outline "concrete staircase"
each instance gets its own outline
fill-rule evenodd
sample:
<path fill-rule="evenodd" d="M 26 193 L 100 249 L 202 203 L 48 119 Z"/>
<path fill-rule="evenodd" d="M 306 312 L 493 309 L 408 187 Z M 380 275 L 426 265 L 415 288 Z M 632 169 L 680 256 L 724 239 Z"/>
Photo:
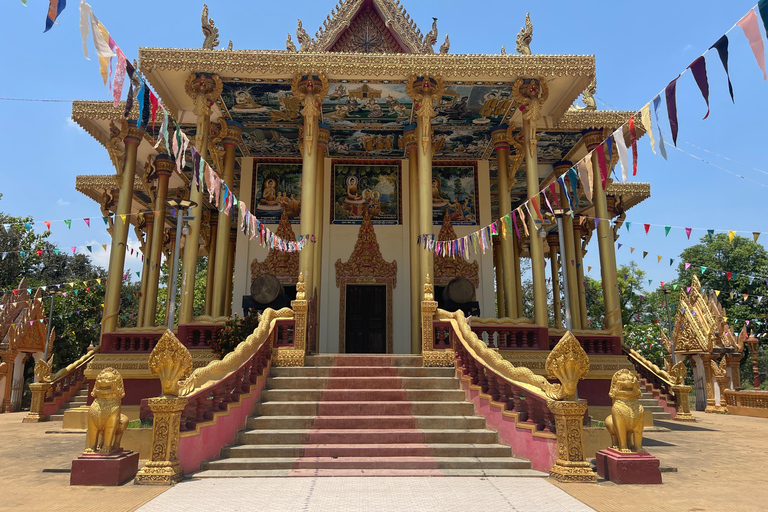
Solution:
<path fill-rule="evenodd" d="M 86 380 L 79 391 L 74 395 L 73 395 L 69 401 L 64 403 L 61 408 L 59 408 L 55 414 L 49 416 L 49 421 L 63 421 L 65 411 L 87 405 L 88 393 L 88 385 Z"/>
<path fill-rule="evenodd" d="M 665 410 L 663 406 L 661 406 L 658 399 L 654 397 L 654 394 L 647 390 L 653 386 L 650 386 L 644 379 L 639 378 L 640 385 L 642 393 L 641 397 L 639 401 L 646 411 L 652 412 L 654 420 L 671 420 L 671 414 Z"/>
<path fill-rule="evenodd" d="M 253 417 L 249 418 L 245 430 L 238 433 L 235 445 L 222 449 L 222 459 L 207 462 L 192 478 L 284 476 L 547 476 L 531 469 L 530 461 L 513 457 L 510 447 L 500 444 L 496 433 L 486 428 L 485 419 L 474 415 L 473 403 L 467 401 L 452 368 L 422 368 L 420 356 L 340 355 L 321 355 L 307 358 L 307 366 L 296 368 L 273 368 Z"/>

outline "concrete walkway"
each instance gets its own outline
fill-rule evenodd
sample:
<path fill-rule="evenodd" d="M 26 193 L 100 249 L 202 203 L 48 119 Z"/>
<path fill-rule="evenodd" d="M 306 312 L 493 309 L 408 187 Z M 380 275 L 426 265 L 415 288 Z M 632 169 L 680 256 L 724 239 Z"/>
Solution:
<path fill-rule="evenodd" d="M 339 511 L 392 512 L 479 512 L 502 511 L 539 512 L 587 512 L 593 510 L 541 478 L 473 477 L 361 477 L 311 478 L 256 478 L 195 480 L 182 482 L 140 508 L 139 512 L 167 512 L 201 510 L 292 512 L 335 512 Z"/>

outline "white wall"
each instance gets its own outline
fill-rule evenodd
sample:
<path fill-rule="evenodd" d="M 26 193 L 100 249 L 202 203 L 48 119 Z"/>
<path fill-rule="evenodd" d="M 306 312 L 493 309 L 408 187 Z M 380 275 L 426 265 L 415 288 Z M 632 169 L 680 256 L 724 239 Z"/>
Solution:
<path fill-rule="evenodd" d="M 340 290 L 336 285 L 335 264 L 338 259 L 345 263 L 349 258 L 357 240 L 360 225 L 330 225 L 330 204 L 331 197 L 332 160 L 326 157 L 324 177 L 324 232 L 320 302 L 320 322 L 318 351 L 322 353 L 338 353 Z M 409 181 L 408 160 L 401 160 L 401 193 L 402 225 L 373 225 L 384 261 L 397 261 L 397 282 L 393 292 L 393 353 L 410 353 L 410 281 L 412 277 L 410 269 L 409 243 L 416 243 L 409 239 Z M 233 311 L 242 314 L 241 297 L 250 293 L 250 265 L 254 257 L 263 262 L 269 251 L 259 245 L 256 238 L 251 242 L 240 232 L 237 241 Z M 480 287 L 478 298 L 483 316 L 495 316 L 494 281 L 492 251 L 488 250 L 486 254 L 472 255 L 470 261 L 477 260 L 480 268 Z M 480 225 L 490 224 L 490 185 L 488 161 L 479 161 L 478 166 Z M 253 159 L 243 159 L 241 181 L 241 197 L 251 198 L 242 191 L 251 191 L 253 175 Z M 479 226 L 453 226 L 458 236 L 464 236 L 477 230 Z M 293 224 L 294 233 L 299 234 L 299 224 Z M 439 225 L 432 228 L 436 236 L 440 229 Z M 270 229 L 276 229 L 278 225 L 270 225 Z"/>

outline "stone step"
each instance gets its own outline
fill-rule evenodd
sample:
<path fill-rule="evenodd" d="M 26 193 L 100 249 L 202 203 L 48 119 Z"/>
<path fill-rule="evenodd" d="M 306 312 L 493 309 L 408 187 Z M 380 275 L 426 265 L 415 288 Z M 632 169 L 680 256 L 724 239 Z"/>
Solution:
<path fill-rule="evenodd" d="M 499 444 L 461 444 L 441 443 L 437 444 L 340 444 L 333 445 L 319 444 L 238 445 L 222 448 L 222 458 L 253 458 L 344 457 L 497 457 L 512 457 L 511 447 Z"/>
<path fill-rule="evenodd" d="M 349 354 L 328 354 L 324 355 L 307 356 L 305 359 L 305 366 L 384 366 L 407 367 L 422 367 L 422 357 L 418 355 L 371 355 Z"/>
<path fill-rule="evenodd" d="M 309 401 L 303 402 L 290 401 L 286 402 L 274 402 L 256 403 L 254 412 L 256 416 L 387 416 L 391 415 L 402 416 L 408 415 L 423 416 L 435 415 L 440 416 L 470 416 L 474 414 L 474 408 L 472 402 L 450 402 L 428 401 L 421 402 L 389 401 L 370 402 L 364 401 L 347 401 L 325 402 Z"/>
<path fill-rule="evenodd" d="M 396 416 L 391 416 L 262 416 L 248 419 L 246 425 L 247 430 L 288 429 L 320 429 L 324 428 L 335 429 L 385 429 L 392 428 L 396 429 L 419 428 L 448 429 L 452 428 L 463 429 L 482 429 L 486 427 L 485 418 L 475 416 Z"/>
<path fill-rule="evenodd" d="M 49 415 L 48 419 L 50 420 L 48 421 L 63 421 L 63 413 L 61 413 L 61 414 L 57 412 L 56 414 Z"/>
<path fill-rule="evenodd" d="M 455 368 L 392 366 L 308 366 L 302 367 L 274 367 L 270 369 L 270 377 L 372 377 L 376 376 L 407 377 L 455 377 Z"/>
<path fill-rule="evenodd" d="M 457 379 L 449 377 L 433 377 L 429 378 L 411 377 L 368 377 L 364 378 L 350 377 L 272 377 L 267 379 L 266 389 L 459 389 L 459 384 Z"/>
<path fill-rule="evenodd" d="M 498 442 L 498 436 L 495 432 L 485 429 L 446 429 L 442 430 L 434 429 L 318 429 L 314 430 L 292 429 L 285 430 L 256 430 L 240 432 L 236 437 L 236 444 L 249 445 L 305 444 L 314 445 L 359 445 L 382 444 L 437 444 L 441 443 L 458 444 L 493 444 Z"/>
<path fill-rule="evenodd" d="M 658 405 L 643 405 L 645 411 L 650 412 L 656 413 L 657 412 L 665 412 L 665 410 L 662 406 Z"/>
<path fill-rule="evenodd" d="M 323 390 L 309 389 L 270 389 L 262 391 L 261 398 L 264 402 L 275 401 L 281 402 L 290 401 L 421 401 L 463 401 L 465 395 L 463 390 L 429 389 L 406 390 L 402 389 L 327 389 Z"/>
<path fill-rule="evenodd" d="M 671 420 L 672 418 L 671 414 L 668 412 L 652 411 L 653 416 L 654 420 Z"/>
<path fill-rule="evenodd" d="M 482 478 L 491 476 L 528 478 L 535 477 L 548 477 L 548 474 L 531 469 L 424 469 L 401 470 L 395 469 L 325 469 L 321 470 L 315 469 L 285 469 L 281 470 L 211 470 L 201 471 L 187 476 L 184 478 L 195 479 L 220 478 L 250 478 L 283 477 L 289 476 L 296 477 L 423 477 L 427 476 L 438 477 L 443 476 L 466 477 L 475 477 Z"/>
<path fill-rule="evenodd" d="M 74 404 L 83 405 L 87 404 L 88 397 L 86 396 L 82 396 L 78 394 L 78 395 L 75 396 L 71 398 L 71 400 L 67 403 Z"/>
<path fill-rule="evenodd" d="M 645 407 L 646 406 L 659 406 L 659 401 L 653 398 L 641 398 L 637 401 Z"/>
<path fill-rule="evenodd" d="M 287 457 L 285 458 L 234 458 L 205 462 L 202 466 L 201 470 L 268 470 L 291 469 L 431 469 L 530 469 L 532 464 L 528 460 L 511 457 L 346 457 L 339 458 L 329 457 L 301 457 L 297 458 Z"/>

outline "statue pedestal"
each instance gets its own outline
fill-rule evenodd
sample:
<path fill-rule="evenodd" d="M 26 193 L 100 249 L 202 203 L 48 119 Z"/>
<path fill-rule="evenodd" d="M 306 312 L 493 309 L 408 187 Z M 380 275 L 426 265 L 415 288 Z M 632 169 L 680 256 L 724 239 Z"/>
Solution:
<path fill-rule="evenodd" d="M 48 416 L 43 413 L 43 406 L 46 394 L 52 386 L 50 383 L 32 383 L 29 385 L 32 395 L 30 411 L 26 417 L 22 419 L 22 423 L 33 422 L 43 422 L 48 420 Z"/>
<path fill-rule="evenodd" d="M 121 449 L 109 454 L 84 454 L 72 461 L 72 466 L 70 478 L 70 485 L 113 486 L 121 485 L 132 480 L 138 471 L 139 453 Z"/>
<path fill-rule="evenodd" d="M 610 447 L 596 452 L 596 462 L 598 475 L 617 484 L 662 484 L 662 479 L 659 467 L 660 463 L 657 458 L 646 452 L 634 453 L 622 453 Z"/>

